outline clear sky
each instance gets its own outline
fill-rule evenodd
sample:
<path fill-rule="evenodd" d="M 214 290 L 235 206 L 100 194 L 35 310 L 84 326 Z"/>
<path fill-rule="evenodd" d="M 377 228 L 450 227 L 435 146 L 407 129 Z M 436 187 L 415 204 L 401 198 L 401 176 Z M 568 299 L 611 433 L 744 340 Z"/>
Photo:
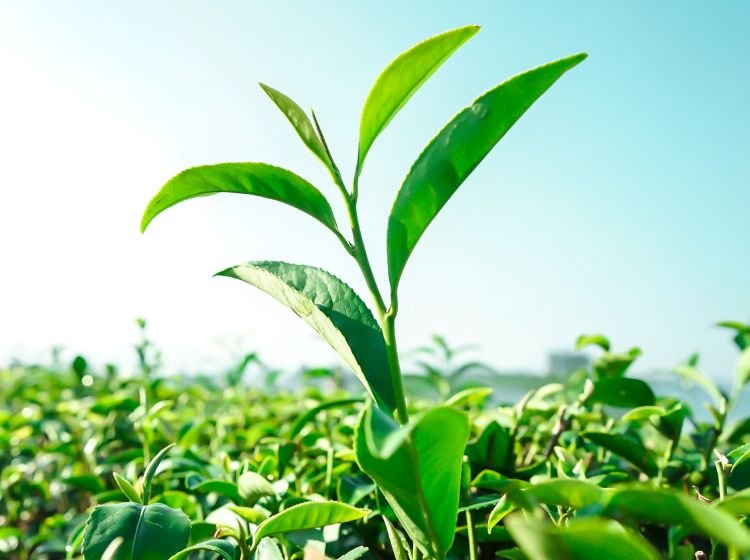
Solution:
<path fill-rule="evenodd" d="M 541 369 L 549 350 L 570 348 L 579 332 L 609 333 L 616 348 L 643 347 L 642 369 L 672 365 L 697 350 L 711 375 L 728 377 L 736 357 L 728 336 L 711 325 L 720 319 L 746 319 L 750 313 L 749 211 L 750 207 L 750 2 L 703 2 L 436 2 L 52 2 L 0 1 L 0 359 L 37 357 L 55 343 L 98 360 L 130 360 L 134 316 L 146 316 L 169 364 L 178 369 L 209 368 L 232 352 L 257 347 L 269 362 L 285 366 L 332 362 L 333 352 L 281 305 L 242 283 L 210 277 L 214 272 L 244 261 L 269 258 L 323 266 L 365 291 L 336 240 L 313 220 L 277 203 L 229 195 L 194 200 L 163 214 L 143 237 L 137 229 L 145 203 L 171 175 L 188 166 L 225 161 L 262 161 L 287 166 L 312 181 L 333 200 L 337 194 L 321 168 L 256 84 L 262 80 L 316 110 L 344 176 L 351 177 L 361 104 L 380 69 L 397 54 L 425 37 L 471 22 L 484 27 L 418 93 L 373 146 L 361 184 L 361 216 L 379 278 L 385 281 L 384 234 L 388 210 L 410 163 L 445 122 L 479 94 L 517 72 L 583 50 L 591 56 L 554 86 L 519 122 L 452 199 L 418 245 L 401 282 L 401 348 L 419 345 L 432 333 L 442 333 L 456 344 L 479 343 L 484 357 L 499 367 Z"/>

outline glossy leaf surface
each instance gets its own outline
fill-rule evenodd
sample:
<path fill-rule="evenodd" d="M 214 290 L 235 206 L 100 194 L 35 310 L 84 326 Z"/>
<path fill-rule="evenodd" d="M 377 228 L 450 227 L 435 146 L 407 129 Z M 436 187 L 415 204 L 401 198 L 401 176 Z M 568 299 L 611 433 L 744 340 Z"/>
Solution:
<path fill-rule="evenodd" d="M 389 277 L 392 289 L 396 289 L 407 260 L 425 230 L 458 188 L 495 145 L 536 100 L 566 72 L 582 61 L 587 55 L 579 54 L 547 64 L 514 77 L 486 93 L 458 114 L 428 145 L 413 165 L 399 191 L 390 214 L 387 237 Z"/>
<path fill-rule="evenodd" d="M 181 551 L 188 543 L 190 535 L 190 520 L 185 514 L 159 503 L 146 506 L 130 502 L 101 505 L 96 507 L 91 514 L 85 530 L 83 548 L 85 560 L 100 560 L 115 539 L 123 539 L 117 548 L 111 560 L 163 560 Z"/>
<path fill-rule="evenodd" d="M 336 222 L 330 205 L 321 192 L 307 181 L 289 170 L 263 163 L 223 163 L 187 169 L 168 181 L 151 201 L 144 214 L 141 224 L 141 232 L 145 230 L 153 219 L 163 211 L 179 203 L 196 197 L 222 193 L 246 194 L 278 201 L 296 208 L 315 218 L 331 230 L 337 231 Z"/>
<path fill-rule="evenodd" d="M 377 322 L 363 301 L 348 285 L 329 273 L 318 268 L 272 261 L 260 261 L 234 267 L 217 274 L 240 279 L 264 291 L 288 307 L 320 334 L 354 371 L 379 405 L 390 411 L 395 409 L 395 399 L 391 383 L 383 335 Z"/>
<path fill-rule="evenodd" d="M 323 527 L 329 525 L 348 522 L 360 519 L 369 513 L 366 509 L 357 508 L 338 502 L 309 502 L 296 505 L 282 511 L 268 518 L 259 525 L 254 535 L 254 540 L 257 544 L 262 538 L 277 534 Z"/>
<path fill-rule="evenodd" d="M 366 156 L 376 138 L 413 95 L 440 66 L 461 46 L 480 30 L 478 26 L 470 25 L 437 35 L 418 44 L 401 54 L 388 65 L 380 75 L 372 87 L 364 105 L 360 123 L 360 130 L 357 175 L 360 173 Z"/>
<path fill-rule="evenodd" d="M 463 413 L 448 407 L 439 407 L 430 410 L 401 428 L 389 417 L 373 407 L 368 407 L 362 415 L 355 435 L 355 453 L 362 470 L 376 482 L 411 538 L 436 558 L 444 558 L 453 542 L 458 510 L 461 463 L 468 435 L 468 421 Z"/>

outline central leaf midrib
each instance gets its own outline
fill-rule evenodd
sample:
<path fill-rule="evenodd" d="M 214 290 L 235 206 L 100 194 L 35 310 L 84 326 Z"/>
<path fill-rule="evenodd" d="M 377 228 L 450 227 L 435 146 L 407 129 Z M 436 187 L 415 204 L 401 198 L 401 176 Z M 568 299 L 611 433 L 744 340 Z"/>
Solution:
<path fill-rule="evenodd" d="M 135 554 L 138 540 L 138 535 L 144 519 L 146 514 L 146 511 L 149 506 L 147 505 L 142 505 L 140 511 L 139 516 L 134 535 L 133 542 L 131 548 L 131 558 L 135 559 L 137 558 Z"/>
<path fill-rule="evenodd" d="M 419 468 L 419 457 L 415 442 L 411 433 L 407 439 L 407 450 L 414 467 L 416 475 L 416 485 L 418 500 L 424 513 L 423 518 L 428 530 L 428 535 L 433 545 L 438 547 L 436 551 L 442 557 L 442 545 L 439 541 L 429 513 L 428 504 L 422 486 L 422 479 L 421 472 Z"/>

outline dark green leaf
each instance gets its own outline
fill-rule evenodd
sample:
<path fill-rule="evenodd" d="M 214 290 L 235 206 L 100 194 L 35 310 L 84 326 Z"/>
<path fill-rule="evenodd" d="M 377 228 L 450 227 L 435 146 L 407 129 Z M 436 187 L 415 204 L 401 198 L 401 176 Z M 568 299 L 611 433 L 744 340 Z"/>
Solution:
<path fill-rule="evenodd" d="M 356 508 L 343 503 L 330 501 L 328 502 L 308 502 L 296 505 L 268 518 L 259 525 L 254 535 L 254 543 L 259 543 L 262 538 L 278 534 L 307 529 L 318 528 L 330 525 L 348 522 L 360 519 L 369 513 L 368 510 Z"/>
<path fill-rule="evenodd" d="M 190 520 L 185 514 L 159 503 L 146 506 L 130 502 L 97 506 L 92 512 L 86 527 L 83 544 L 83 552 L 85 560 L 100 560 L 105 552 L 116 539 L 123 539 L 110 560 L 163 560 L 179 552 L 187 545 L 190 535 Z"/>
<path fill-rule="evenodd" d="M 644 406 L 653 406 L 655 399 L 654 394 L 649 385 L 641 380 L 629 378 L 601 378 L 595 381 L 593 390 L 589 398 L 590 402 L 597 402 L 616 407 L 625 408 L 630 408 Z"/>

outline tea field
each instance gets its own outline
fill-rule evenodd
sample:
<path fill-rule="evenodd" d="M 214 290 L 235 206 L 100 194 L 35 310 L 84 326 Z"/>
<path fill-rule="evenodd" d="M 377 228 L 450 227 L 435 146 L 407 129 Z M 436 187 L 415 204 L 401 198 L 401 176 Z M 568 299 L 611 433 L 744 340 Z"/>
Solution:
<path fill-rule="evenodd" d="M 378 434 L 362 433 L 363 423 L 372 412 L 363 393 L 343 390 L 341 372 L 323 368 L 303 372 L 299 385 L 318 385 L 296 391 L 274 390 L 277 372 L 267 370 L 266 391 L 249 387 L 249 365 L 258 377 L 257 358 L 252 354 L 224 375 L 193 377 L 160 375 L 149 343 L 139 346 L 140 372 L 125 376 L 112 367 L 93 371 L 81 356 L 68 365 L 15 365 L 0 372 L 0 555 L 8 559 L 141 558 L 384 558 L 413 559 L 422 553 L 410 544 L 403 509 L 424 507 L 417 502 L 389 502 L 384 493 L 408 492 L 409 462 L 400 450 L 426 454 L 453 414 L 469 418 L 468 444 L 457 454 L 461 473 L 456 490 L 458 502 L 442 527 L 448 558 L 746 558 L 750 552 L 750 530 L 744 520 L 750 509 L 750 418 L 725 422 L 750 374 L 747 352 L 750 326 L 732 323 L 741 357 L 734 394 L 726 395 L 700 372 L 696 361 L 677 367 L 674 374 L 702 388 L 712 420 L 700 423 L 687 405 L 667 395 L 654 395 L 648 384 L 627 374 L 639 351 L 613 352 L 603 336 L 581 337 L 578 346 L 595 345 L 600 353 L 589 369 L 576 372 L 563 382 L 541 385 L 513 404 L 487 406 L 491 396 L 502 398 L 502 388 L 474 387 L 459 374 L 472 368 L 443 344 L 424 356 L 420 386 L 447 387 L 451 394 L 441 403 L 410 393 L 409 412 L 417 428 L 387 434 L 389 452 L 371 459 L 356 449 Z M 451 485 L 440 476 L 450 456 L 419 467 L 427 472 L 425 490 L 450 499 Z M 385 464 L 373 480 L 362 468 L 370 459 Z M 146 466 L 157 459 L 159 465 L 148 473 Z"/>

